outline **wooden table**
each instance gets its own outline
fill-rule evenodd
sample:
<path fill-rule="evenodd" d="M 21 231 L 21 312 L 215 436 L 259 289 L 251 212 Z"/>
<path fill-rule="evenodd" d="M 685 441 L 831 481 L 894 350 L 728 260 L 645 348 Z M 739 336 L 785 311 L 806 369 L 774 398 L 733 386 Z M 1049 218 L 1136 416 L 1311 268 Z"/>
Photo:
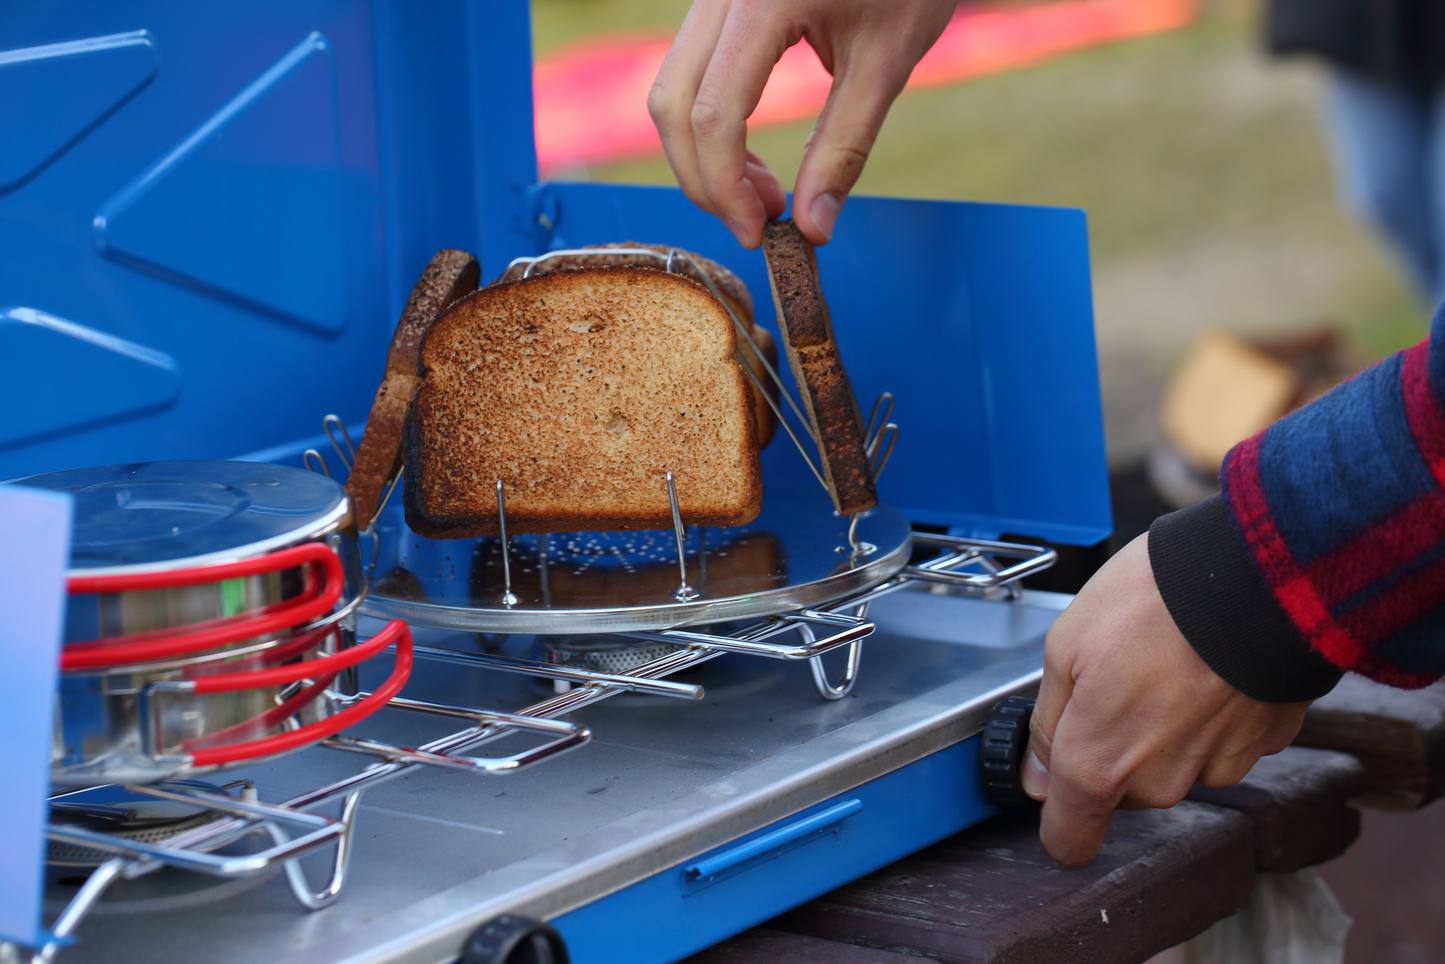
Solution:
<path fill-rule="evenodd" d="M 1037 841 L 1037 816 L 1003 815 L 921 851 L 689 959 L 690 964 L 910 964 L 921 958 L 960 964 L 1016 962 L 1034 964 L 1136 964 L 1195 935 L 1248 903 L 1256 870 L 1292 871 L 1337 857 L 1358 837 L 1360 805 L 1400 810 L 1418 807 L 1445 792 L 1445 686 L 1403 693 L 1351 676 L 1311 710 L 1297 746 L 1259 763 L 1242 784 L 1224 789 L 1195 788 L 1187 801 L 1170 810 L 1118 812 L 1100 856 L 1084 868 L 1061 868 L 1050 859 Z"/>

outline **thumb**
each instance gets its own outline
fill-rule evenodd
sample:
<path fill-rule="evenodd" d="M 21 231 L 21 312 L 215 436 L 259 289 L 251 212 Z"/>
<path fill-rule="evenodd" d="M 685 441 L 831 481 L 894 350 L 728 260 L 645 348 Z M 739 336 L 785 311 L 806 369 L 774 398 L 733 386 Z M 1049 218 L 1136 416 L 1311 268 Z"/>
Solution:
<path fill-rule="evenodd" d="M 1049 773 L 1054 735 L 1063 712 L 1073 691 L 1073 677 L 1066 666 L 1046 652 L 1044 671 L 1036 704 L 1030 722 L 1029 750 L 1021 770 L 1021 778 L 1025 792 L 1035 799 L 1044 800 L 1048 796 Z"/>
<path fill-rule="evenodd" d="M 838 71 L 827 100 L 806 146 L 795 187 L 792 214 L 802 233 L 814 245 L 829 241 L 841 206 L 860 175 L 891 104 L 908 79 L 908 66 L 869 56 Z"/>

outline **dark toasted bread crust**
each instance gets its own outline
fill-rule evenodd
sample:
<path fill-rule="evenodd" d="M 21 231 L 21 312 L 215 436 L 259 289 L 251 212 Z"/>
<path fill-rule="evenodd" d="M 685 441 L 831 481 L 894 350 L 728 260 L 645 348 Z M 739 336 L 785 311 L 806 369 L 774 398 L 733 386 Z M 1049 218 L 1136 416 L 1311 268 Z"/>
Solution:
<path fill-rule="evenodd" d="M 850 515 L 876 506 L 877 495 L 866 449 L 862 419 L 839 353 L 819 281 L 813 249 L 790 220 L 769 221 L 764 231 L 764 248 L 784 346 L 804 400 L 820 435 L 822 470 L 839 514 Z"/>
<path fill-rule="evenodd" d="M 464 251 L 445 248 L 433 257 L 414 286 L 401 315 L 388 354 L 386 371 L 374 401 L 347 485 L 358 527 L 368 527 L 388 481 L 394 476 L 401 463 L 406 415 L 418 383 L 420 347 L 426 331 L 447 306 L 477 287 L 481 275 L 476 257 Z"/>
<path fill-rule="evenodd" d="M 744 323 L 751 324 L 755 317 L 755 307 L 749 290 L 739 277 L 722 265 L 697 253 L 678 248 L 679 252 L 686 254 L 698 262 Z M 553 270 L 610 266 L 651 268 L 664 271 L 666 262 L 647 260 L 631 255 L 587 255 L 560 257 L 536 264 L 528 276 L 533 277 Z M 628 241 L 611 243 L 582 245 L 588 248 L 643 248 L 665 254 L 674 246 Z M 525 266 L 517 265 L 508 269 L 495 281 L 502 282 L 522 279 Z M 703 281 L 686 261 L 678 260 L 675 264 L 676 272 L 699 282 Z"/>
<path fill-rule="evenodd" d="M 544 275 L 486 286 L 453 304 L 429 330 L 422 346 L 423 379 L 406 419 L 404 504 L 409 528 L 428 539 L 450 539 L 499 534 L 495 498 L 489 486 L 476 484 L 466 460 L 489 459 L 502 451 L 524 465 L 531 453 L 510 450 L 515 427 L 501 423 L 488 426 L 502 447 L 479 455 L 457 454 L 451 432 L 440 429 L 441 421 L 455 421 L 455 406 L 443 395 L 449 388 L 435 385 L 432 367 L 457 348 L 450 340 L 477 329 L 477 319 L 502 326 L 488 352 L 499 357 L 511 350 L 505 344 L 528 343 L 517 355 L 538 360 L 527 364 L 555 364 L 558 358 L 569 357 L 560 348 L 547 363 L 540 338 L 566 314 L 570 279 Z M 556 515 L 528 506 L 525 489 L 515 496 L 513 486 L 539 482 L 522 475 L 505 479 L 508 496 L 508 533 L 670 528 L 673 522 L 660 469 L 655 493 L 648 489 L 647 508 L 630 512 L 614 506 L 601 514 L 588 504 Z M 736 439 L 742 476 L 723 504 L 703 503 L 691 496 L 679 475 L 679 493 L 686 523 L 723 526 L 743 525 L 755 518 L 761 509 L 762 484 L 756 444 L 757 426 L 753 406 L 745 403 L 735 410 L 744 434 Z M 632 266 L 579 269 L 622 285 L 678 285 L 705 298 L 718 312 L 711 323 L 723 340 L 718 350 L 732 372 L 714 376 L 733 398 L 751 398 L 751 387 L 735 357 L 737 339 L 722 307 L 704 287 L 685 277 Z M 667 437 L 640 441 L 637 464 L 649 464 L 646 446 L 653 445 L 667 455 Z M 524 317 L 514 303 L 525 298 L 528 305 L 546 305 L 546 313 Z M 597 471 L 595 467 L 575 466 L 572 475 Z M 553 475 L 539 483 L 560 489 Z M 515 369 L 503 371 L 497 378 L 515 377 Z"/>

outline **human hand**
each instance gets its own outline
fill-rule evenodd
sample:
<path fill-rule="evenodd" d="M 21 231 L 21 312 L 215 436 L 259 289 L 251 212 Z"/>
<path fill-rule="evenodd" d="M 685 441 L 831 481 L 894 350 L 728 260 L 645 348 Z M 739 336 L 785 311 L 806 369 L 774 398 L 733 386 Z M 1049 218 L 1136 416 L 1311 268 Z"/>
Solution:
<path fill-rule="evenodd" d="M 913 68 L 941 34 L 956 6 L 956 0 L 695 0 L 649 93 L 648 105 L 670 163 L 684 192 L 698 205 L 719 216 L 747 249 L 759 246 L 766 219 L 783 214 L 787 197 L 778 177 L 761 158 L 746 148 L 746 121 L 756 107 L 772 69 L 788 47 L 806 38 L 834 79 L 829 96 L 807 144 L 794 189 L 793 217 L 805 237 L 815 245 L 828 242 L 844 199 L 857 180 L 890 105 L 903 88 Z"/>
<path fill-rule="evenodd" d="M 1171 807 L 1182 799 L 1196 779 L 1208 786 L 1228 786 L 1242 779 L 1261 756 L 1281 752 L 1298 733 L 1309 703 L 1273 704 L 1254 700 L 1230 686 L 1204 663 L 1177 628 L 1156 587 L 1148 555 L 1147 533 L 1132 541 L 1095 574 L 1047 632 L 1044 678 L 1031 723 L 1029 750 L 1021 774 L 1026 792 L 1044 804 L 1040 835 L 1045 848 L 1060 863 L 1076 867 L 1096 856 L 1115 808 Z"/>

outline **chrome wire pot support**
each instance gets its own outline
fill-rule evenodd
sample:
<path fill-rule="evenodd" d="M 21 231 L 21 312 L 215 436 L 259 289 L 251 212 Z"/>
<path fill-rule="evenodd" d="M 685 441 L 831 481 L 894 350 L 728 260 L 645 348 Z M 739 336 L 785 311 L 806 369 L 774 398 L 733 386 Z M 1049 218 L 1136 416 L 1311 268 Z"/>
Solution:
<path fill-rule="evenodd" d="M 52 819 L 46 835 L 50 841 L 115 855 L 99 865 L 52 924 L 53 940 L 32 954 L 32 961 L 48 963 L 116 880 L 133 879 L 171 867 L 223 878 L 255 877 L 280 863 L 296 901 L 311 911 L 327 906 L 342 893 L 349 861 L 352 835 L 362 792 L 413 766 L 425 764 L 484 775 L 513 773 L 591 741 L 591 733 L 585 726 L 532 713 L 502 713 L 392 697 L 386 707 L 470 722 L 470 726 L 414 749 L 342 733 L 326 739 L 319 746 L 374 756 L 381 760 L 346 779 L 274 805 L 180 784 L 125 785 L 127 793 L 190 804 L 217 814 L 219 818 L 180 833 L 162 843 L 127 838 Z M 461 755 L 465 751 L 518 731 L 546 736 L 545 743 L 505 757 L 480 758 Z M 308 880 L 298 858 L 328 847 L 334 847 L 326 885 L 317 891 Z M 271 844 L 258 852 L 223 856 L 213 852 L 255 834 L 263 834 Z M 327 694 L 342 707 L 361 703 L 373 694 L 364 692 L 353 695 Z M 341 798 L 340 815 L 333 817 L 312 812 L 312 808 Z M 673 685 L 668 694 L 700 699 L 701 688 Z M 605 695 L 646 686 L 648 681 L 617 681 Z M 427 658 L 432 652 L 418 649 L 417 656 Z"/>

